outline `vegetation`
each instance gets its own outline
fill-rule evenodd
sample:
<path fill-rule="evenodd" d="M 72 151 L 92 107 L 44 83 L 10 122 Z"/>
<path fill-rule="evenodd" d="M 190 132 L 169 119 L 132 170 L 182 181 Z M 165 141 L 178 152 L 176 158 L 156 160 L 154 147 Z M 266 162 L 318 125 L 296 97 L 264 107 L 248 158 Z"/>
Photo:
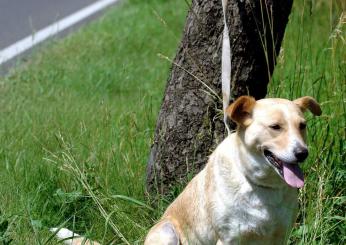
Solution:
<path fill-rule="evenodd" d="M 102 17 L 64 40 L 54 40 L 34 54 L 26 64 L 21 64 L 6 77 L 0 79 L 0 243 L 5 244 L 56 244 L 55 240 L 49 231 L 49 227 L 64 226 L 104 243 L 125 244 L 141 244 L 148 229 L 162 213 L 169 201 L 162 199 L 158 207 L 150 207 L 151 201 L 144 195 L 145 171 L 147 158 L 170 64 L 159 57 L 158 52 L 173 58 L 179 40 L 188 7 L 185 1 L 132 1 L 121 3 Z M 308 117 L 310 156 L 305 165 L 306 185 L 300 192 L 301 209 L 297 223 L 290 239 L 290 244 L 346 244 L 346 222 L 345 218 L 346 138 L 345 133 L 346 117 L 345 16 L 341 14 L 345 6 L 341 1 L 307 0 L 295 2 L 276 70 L 270 87 L 269 96 L 295 98 L 304 95 L 314 96 L 322 104 L 323 116 L 319 118 Z"/>

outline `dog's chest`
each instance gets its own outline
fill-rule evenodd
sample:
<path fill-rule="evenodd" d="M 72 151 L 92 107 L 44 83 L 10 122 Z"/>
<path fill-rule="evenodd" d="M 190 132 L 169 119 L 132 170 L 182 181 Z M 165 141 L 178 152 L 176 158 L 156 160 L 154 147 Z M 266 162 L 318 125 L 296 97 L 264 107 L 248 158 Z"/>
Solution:
<path fill-rule="evenodd" d="M 266 243 L 269 241 L 276 241 L 280 242 L 284 241 L 286 234 L 289 230 L 295 215 L 296 204 L 295 193 L 290 192 L 266 190 L 262 188 L 256 189 L 245 189 L 227 201 L 223 201 L 223 206 L 220 202 L 218 218 L 218 222 L 220 225 L 220 235 L 222 235 L 225 241 L 232 243 L 236 242 L 240 244 L 250 244 L 253 242 L 257 244 Z"/>

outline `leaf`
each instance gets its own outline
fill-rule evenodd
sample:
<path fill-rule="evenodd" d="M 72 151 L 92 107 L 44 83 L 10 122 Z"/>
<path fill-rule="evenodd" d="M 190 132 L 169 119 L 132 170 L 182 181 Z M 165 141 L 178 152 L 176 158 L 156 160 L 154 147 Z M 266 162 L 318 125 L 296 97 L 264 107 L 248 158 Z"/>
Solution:
<path fill-rule="evenodd" d="M 5 221 L 3 221 L 0 225 L 0 234 L 1 236 L 7 231 L 9 223 L 6 219 Z"/>
<path fill-rule="evenodd" d="M 65 192 L 61 189 L 59 187 L 54 194 L 54 196 L 56 196 L 60 198 L 65 202 L 74 202 L 83 197 L 83 196 L 82 192 L 78 191 L 70 192 Z"/>
<path fill-rule="evenodd" d="M 31 220 L 31 224 L 34 228 L 41 229 L 43 227 L 42 222 L 41 220 Z"/>
<path fill-rule="evenodd" d="M 112 195 L 111 197 L 116 199 L 120 199 L 131 202 L 138 205 L 146 208 L 152 211 L 154 210 L 154 209 L 142 202 L 138 200 L 127 196 L 121 195 Z"/>
<path fill-rule="evenodd" d="M 13 240 L 14 239 L 9 239 L 4 241 L 3 242 L 4 245 L 9 245 Z"/>
<path fill-rule="evenodd" d="M 345 221 L 346 219 L 346 217 L 340 216 L 338 215 L 336 215 L 329 218 L 331 220 L 336 220 Z"/>

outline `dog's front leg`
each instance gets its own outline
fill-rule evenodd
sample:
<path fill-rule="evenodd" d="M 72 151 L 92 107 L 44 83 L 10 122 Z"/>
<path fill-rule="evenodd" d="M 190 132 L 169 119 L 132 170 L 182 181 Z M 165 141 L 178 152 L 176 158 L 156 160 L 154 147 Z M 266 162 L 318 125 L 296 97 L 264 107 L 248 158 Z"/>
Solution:
<path fill-rule="evenodd" d="M 224 245 L 224 243 L 220 240 L 218 240 L 216 244 L 217 245 Z"/>
<path fill-rule="evenodd" d="M 148 234 L 144 243 L 144 245 L 178 245 L 180 244 L 179 239 L 179 235 L 178 235 L 174 226 L 170 221 L 167 220 L 163 220 L 160 222 L 152 228 Z"/>

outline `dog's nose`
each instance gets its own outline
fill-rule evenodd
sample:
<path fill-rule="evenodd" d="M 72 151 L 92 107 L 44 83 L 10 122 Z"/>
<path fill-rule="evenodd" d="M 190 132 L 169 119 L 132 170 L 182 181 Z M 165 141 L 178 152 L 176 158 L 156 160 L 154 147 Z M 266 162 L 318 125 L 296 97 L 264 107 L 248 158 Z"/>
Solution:
<path fill-rule="evenodd" d="M 302 162 L 307 158 L 308 154 L 308 149 L 304 147 L 297 147 L 296 149 L 295 147 L 294 153 L 296 158 L 298 162 Z"/>

